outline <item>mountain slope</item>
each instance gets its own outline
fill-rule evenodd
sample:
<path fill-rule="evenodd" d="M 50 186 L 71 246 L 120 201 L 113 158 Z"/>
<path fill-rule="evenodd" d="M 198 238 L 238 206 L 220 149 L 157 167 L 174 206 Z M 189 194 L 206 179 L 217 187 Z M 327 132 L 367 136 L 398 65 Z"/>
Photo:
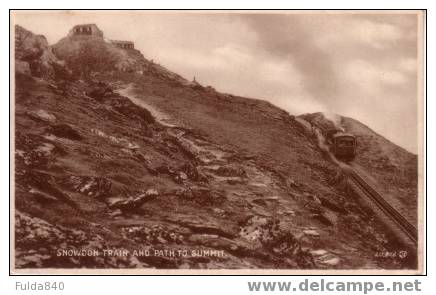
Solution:
<path fill-rule="evenodd" d="M 417 225 L 417 212 L 418 164 L 417 156 L 394 144 L 382 136 L 376 133 L 366 126 L 359 122 L 351 118 L 343 117 L 343 124 L 345 128 L 356 136 L 359 143 L 357 151 L 357 156 L 354 162 L 355 167 L 361 171 L 366 171 L 370 176 L 369 178 L 372 182 L 391 204 L 392 204 L 413 224 Z"/>
<path fill-rule="evenodd" d="M 20 26 L 15 26 L 15 66 L 16 72 L 33 75 L 34 76 L 49 79 L 53 79 L 57 73 L 56 70 L 63 67 L 63 63 L 53 54 L 52 49 L 49 45 L 45 37 L 41 35 L 36 35 Z"/>
<path fill-rule="evenodd" d="M 413 224 L 417 225 L 417 186 L 418 179 L 417 156 L 396 145 L 360 122 L 351 118 L 340 116 L 336 116 L 327 119 L 322 113 L 315 113 L 302 115 L 303 118 L 319 127 L 327 129 L 337 127 L 341 128 L 346 132 L 350 133 L 356 136 L 357 144 L 357 149 L 356 158 L 349 164 L 385 197 L 385 199 Z"/>
<path fill-rule="evenodd" d="M 301 125 L 284 111 L 264 101 L 218 93 L 212 88 L 190 82 L 158 65 L 150 63 L 139 72 L 128 73 L 116 68 L 117 60 L 108 55 L 106 62 L 111 69 L 94 64 L 91 75 L 84 80 L 70 81 L 68 87 L 60 87 L 65 82 L 35 79 L 30 73 L 17 73 L 16 80 L 15 220 L 16 267 L 21 268 L 83 267 L 94 268 L 240 268 L 285 269 L 318 268 L 324 269 L 389 268 L 409 267 L 400 260 L 375 258 L 376 253 L 396 248 L 395 244 L 380 226 L 370 210 L 361 207 L 357 201 L 343 190 L 343 178 L 339 169 L 327 160 Z M 80 37 L 78 43 L 88 45 L 97 42 L 109 51 L 112 47 L 100 39 Z M 69 66 L 68 56 L 60 53 L 63 41 L 55 46 L 58 57 L 66 57 Z M 80 70 L 90 65 L 79 62 L 75 66 Z M 70 47 L 71 55 L 80 57 L 80 52 Z"/>

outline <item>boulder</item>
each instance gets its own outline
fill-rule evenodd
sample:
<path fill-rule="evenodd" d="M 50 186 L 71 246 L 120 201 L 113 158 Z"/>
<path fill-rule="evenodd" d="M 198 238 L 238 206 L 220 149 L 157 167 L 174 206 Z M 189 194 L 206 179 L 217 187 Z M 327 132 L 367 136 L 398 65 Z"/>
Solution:
<path fill-rule="evenodd" d="M 335 266 L 339 264 L 340 263 L 340 259 L 337 257 L 328 257 L 330 258 L 326 258 L 326 259 L 321 261 L 322 264 L 330 266 Z"/>
<path fill-rule="evenodd" d="M 176 230 L 157 225 L 151 227 L 147 226 L 130 226 L 121 228 L 121 231 L 124 237 L 128 238 L 140 243 L 148 245 L 158 245 L 169 244 L 174 243 L 179 244 L 183 242 L 184 238 L 182 233 Z"/>
<path fill-rule="evenodd" d="M 182 172 L 178 171 L 174 177 L 174 181 L 177 183 L 182 183 L 188 180 L 188 175 L 187 177 L 186 173 Z"/>
<path fill-rule="evenodd" d="M 250 243 L 250 248 L 264 252 L 268 252 L 273 255 L 277 255 L 281 261 L 285 256 L 291 260 L 284 263 L 291 264 L 295 263 L 299 266 L 305 268 L 314 266 L 313 256 L 305 250 L 302 249 L 300 242 L 295 235 L 285 228 L 288 227 L 281 224 L 280 220 L 270 218 L 254 216 L 246 221 L 242 227 L 240 232 L 240 236 Z"/>
<path fill-rule="evenodd" d="M 308 236 L 316 237 L 320 237 L 320 236 L 319 232 L 313 229 L 307 229 L 303 231 L 304 234 Z"/>
<path fill-rule="evenodd" d="M 46 111 L 42 109 L 40 109 L 36 111 L 29 111 L 25 113 L 32 119 L 38 121 L 50 122 L 51 123 L 56 121 L 56 117 L 54 115 L 50 114 Z"/>
<path fill-rule="evenodd" d="M 319 221 L 325 225 L 330 226 L 334 225 L 334 222 L 328 217 L 326 213 L 319 213 L 315 214 L 312 214 L 311 217 Z"/>
<path fill-rule="evenodd" d="M 244 169 L 241 167 L 232 166 L 228 165 L 229 166 L 221 166 L 214 172 L 218 175 L 228 177 L 246 177 L 246 173 Z"/>
<path fill-rule="evenodd" d="M 221 202 L 226 199 L 222 192 L 217 190 L 213 190 L 207 187 L 199 186 L 192 186 L 185 189 L 177 190 L 176 195 L 184 199 L 203 205 L 211 205 L 217 202 Z"/>
<path fill-rule="evenodd" d="M 154 189 L 149 189 L 148 191 L 142 192 L 135 196 L 126 198 L 127 199 L 118 200 L 108 205 L 110 209 L 119 209 L 123 212 L 130 211 L 135 211 L 147 202 L 153 200 L 159 196 L 158 190 Z"/>
<path fill-rule="evenodd" d="M 313 202 L 317 204 L 321 204 L 321 203 L 320 199 L 316 196 L 312 194 L 308 193 L 304 193 L 304 195 L 308 201 L 309 200 L 311 202 Z"/>
<path fill-rule="evenodd" d="M 63 66 L 63 62 L 56 58 L 45 37 L 41 35 L 36 35 L 20 26 L 16 25 L 15 28 L 15 59 L 18 72 L 26 73 L 36 77 L 54 79 L 56 74 L 53 64 Z"/>
<path fill-rule="evenodd" d="M 328 254 L 328 251 L 327 251 L 323 249 L 319 249 L 317 250 L 313 250 L 309 252 L 314 256 L 322 256 Z"/>
<path fill-rule="evenodd" d="M 83 138 L 78 131 L 77 131 L 67 124 L 56 124 L 58 125 L 53 125 L 49 127 L 48 127 L 47 131 L 52 134 L 58 137 L 65 138 L 72 140 L 82 140 Z"/>
<path fill-rule="evenodd" d="M 72 188 L 72 189 L 85 195 L 99 199 L 104 199 L 110 197 L 112 190 L 112 182 L 108 179 L 103 177 L 83 176 L 69 176 L 68 178 L 64 179 L 63 184 L 68 187 Z"/>
<path fill-rule="evenodd" d="M 115 111 L 116 111 L 130 118 L 135 118 L 144 123 L 145 125 L 154 123 L 155 119 L 151 113 L 146 109 L 135 104 L 129 99 L 125 97 L 119 96 L 115 96 L 105 103 L 109 104 Z M 103 91 L 105 96 L 107 95 L 111 96 L 109 88 L 105 88 L 99 92 Z"/>
<path fill-rule="evenodd" d="M 97 99 L 101 99 L 107 96 L 109 96 L 113 95 L 113 90 L 110 86 L 109 84 L 102 82 L 98 82 L 89 86 L 86 91 L 85 90 L 87 96 Z"/>
<path fill-rule="evenodd" d="M 29 63 L 25 61 L 16 60 L 15 63 L 15 72 L 18 73 L 26 75 L 31 75 L 31 71 Z"/>

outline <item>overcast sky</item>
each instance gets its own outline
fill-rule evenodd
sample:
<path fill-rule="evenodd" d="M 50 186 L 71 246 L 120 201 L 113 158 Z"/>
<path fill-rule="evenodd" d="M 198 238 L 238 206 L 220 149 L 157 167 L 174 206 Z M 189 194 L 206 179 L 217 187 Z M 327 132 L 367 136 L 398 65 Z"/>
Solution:
<path fill-rule="evenodd" d="M 47 13 L 22 13 L 16 16 L 16 22 L 35 33 L 45 35 L 51 45 L 65 36 L 73 25 L 83 23 L 96 23 L 108 38 L 134 41 L 136 47 L 147 57 L 190 80 L 194 75 L 201 84 L 214 86 L 219 91 L 267 100 L 293 114 L 318 111 L 331 112 L 355 118 L 389 139 L 412 152 L 417 153 L 417 16 L 410 14 L 327 14 L 249 14 L 231 13 L 209 14 L 125 12 L 105 12 L 98 14 L 86 12 L 62 13 L 52 11 Z"/>

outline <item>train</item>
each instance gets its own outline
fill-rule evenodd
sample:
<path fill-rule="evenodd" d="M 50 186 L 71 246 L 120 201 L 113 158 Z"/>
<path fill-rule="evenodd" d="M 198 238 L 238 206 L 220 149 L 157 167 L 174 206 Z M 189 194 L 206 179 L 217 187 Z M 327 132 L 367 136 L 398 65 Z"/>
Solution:
<path fill-rule="evenodd" d="M 349 133 L 345 133 L 342 129 L 334 128 L 336 129 L 330 129 L 323 133 L 324 137 L 326 141 L 329 146 L 330 151 L 334 154 L 337 159 L 347 162 L 354 160 L 356 156 L 357 145 L 357 141 L 355 136 Z"/>
<path fill-rule="evenodd" d="M 335 120 L 327 119 L 323 113 L 314 113 L 312 114 L 304 114 L 299 117 L 310 124 L 312 127 L 312 132 L 316 132 L 317 135 L 322 134 L 325 143 L 329 151 L 339 160 L 345 162 L 350 162 L 355 159 L 357 152 L 357 140 L 355 135 L 345 132 L 341 125 L 343 119 L 338 116 Z"/>

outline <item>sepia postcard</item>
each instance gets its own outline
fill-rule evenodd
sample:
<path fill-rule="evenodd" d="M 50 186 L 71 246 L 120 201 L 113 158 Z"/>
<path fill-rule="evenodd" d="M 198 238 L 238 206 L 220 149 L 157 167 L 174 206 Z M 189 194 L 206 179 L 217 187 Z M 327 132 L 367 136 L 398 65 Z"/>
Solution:
<path fill-rule="evenodd" d="M 212 275 L 271 274 L 422 274 L 424 261 L 424 109 L 425 11 L 413 10 L 276 10 L 272 11 L 216 10 L 195 11 L 183 10 L 152 11 L 148 10 L 11 10 L 10 15 L 11 72 L 10 126 L 10 274 L 164 274 L 175 275 L 198 274 Z"/>

